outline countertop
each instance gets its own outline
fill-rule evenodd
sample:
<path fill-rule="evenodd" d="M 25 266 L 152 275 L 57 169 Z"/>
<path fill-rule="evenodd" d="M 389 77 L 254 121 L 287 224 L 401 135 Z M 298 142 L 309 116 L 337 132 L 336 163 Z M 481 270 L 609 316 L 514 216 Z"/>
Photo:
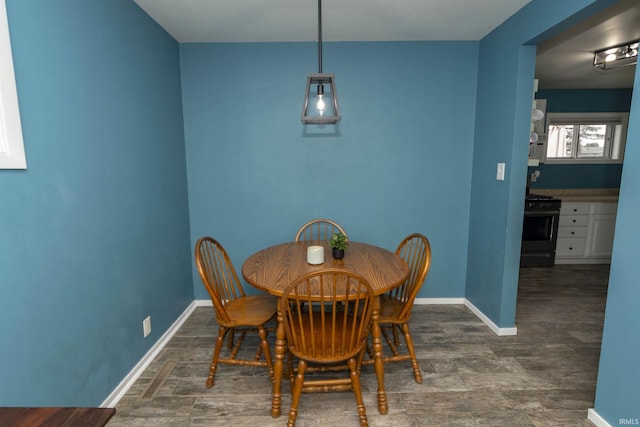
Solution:
<path fill-rule="evenodd" d="M 538 194 L 552 196 L 567 202 L 618 202 L 619 190 L 617 189 L 532 189 L 529 191 L 534 194 Z"/>

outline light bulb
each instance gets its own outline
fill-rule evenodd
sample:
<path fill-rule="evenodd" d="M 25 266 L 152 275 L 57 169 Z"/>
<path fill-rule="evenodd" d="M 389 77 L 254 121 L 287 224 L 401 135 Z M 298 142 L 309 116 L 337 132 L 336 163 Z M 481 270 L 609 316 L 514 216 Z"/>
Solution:
<path fill-rule="evenodd" d="M 318 113 L 321 117 L 323 115 L 326 107 L 323 97 L 325 95 L 319 94 L 318 96 L 318 100 L 316 106 Z"/>
<path fill-rule="evenodd" d="M 616 60 L 617 59 L 617 55 L 614 53 L 610 53 L 612 54 L 608 54 L 605 59 L 605 62 L 611 62 Z"/>

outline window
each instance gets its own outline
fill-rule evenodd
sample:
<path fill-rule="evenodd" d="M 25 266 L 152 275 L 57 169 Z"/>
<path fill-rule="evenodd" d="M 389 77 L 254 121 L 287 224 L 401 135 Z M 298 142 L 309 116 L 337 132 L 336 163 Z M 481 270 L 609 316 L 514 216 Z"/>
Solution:
<path fill-rule="evenodd" d="M 613 150 L 615 146 L 619 147 L 619 136 L 621 129 L 621 125 L 611 124 L 557 124 L 549 126 L 548 134 L 547 153 L 547 158 L 603 159 L 608 158 L 618 158 L 619 152 Z"/>
<path fill-rule="evenodd" d="M 549 113 L 547 117 L 546 154 L 547 163 L 621 163 L 624 155 L 624 146 L 629 118 L 629 113 Z"/>
<path fill-rule="evenodd" d="M 547 118 L 546 153 L 546 163 L 622 163 L 628 119 L 628 113 L 549 113 Z"/>
<path fill-rule="evenodd" d="M 11 50 L 5 0 L 0 0 L 0 169 L 26 169 L 26 162 L 23 144 L 23 138 L 19 112 L 17 95 Z"/>

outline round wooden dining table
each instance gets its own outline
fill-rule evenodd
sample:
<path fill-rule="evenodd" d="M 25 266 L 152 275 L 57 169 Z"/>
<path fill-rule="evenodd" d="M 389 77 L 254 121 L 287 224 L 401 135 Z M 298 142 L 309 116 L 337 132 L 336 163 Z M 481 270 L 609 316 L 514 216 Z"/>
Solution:
<path fill-rule="evenodd" d="M 333 259 L 331 249 L 326 241 L 304 241 L 283 243 L 259 251 L 250 256 L 242 265 L 242 275 L 249 284 L 272 295 L 281 296 L 285 288 L 294 280 L 307 273 L 330 268 L 341 268 L 360 275 L 368 281 L 374 290 L 376 297 L 400 285 L 405 281 L 409 273 L 409 268 L 403 259 L 391 251 L 369 244 L 350 241 L 343 259 Z M 388 411 L 388 405 L 384 383 L 384 365 L 382 357 L 383 352 L 380 327 L 378 323 L 379 313 L 379 299 L 376 298 L 372 318 L 372 340 L 374 355 L 374 363 L 378 386 L 377 394 L 379 412 L 385 415 Z M 281 415 L 281 386 L 286 344 L 284 329 L 282 325 L 281 313 L 278 313 L 278 325 L 276 335 L 274 362 L 274 377 L 272 393 L 272 406 L 271 413 L 274 418 Z M 311 245 L 324 246 L 324 263 L 319 265 L 307 264 L 307 247 Z"/>

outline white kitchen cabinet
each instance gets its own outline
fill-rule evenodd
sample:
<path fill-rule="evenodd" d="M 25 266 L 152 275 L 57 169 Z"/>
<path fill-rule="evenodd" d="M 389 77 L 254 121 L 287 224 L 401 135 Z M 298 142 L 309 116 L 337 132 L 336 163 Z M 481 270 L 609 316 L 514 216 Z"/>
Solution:
<path fill-rule="evenodd" d="M 592 203 L 591 215 L 590 215 L 587 234 L 588 238 L 586 242 L 588 254 L 591 258 L 605 258 L 610 260 L 612 252 L 617 205 L 613 203 Z"/>
<path fill-rule="evenodd" d="M 563 202 L 561 208 L 556 249 L 556 264 L 603 263 L 609 263 L 611 258 L 617 208 L 617 203 L 611 202 Z"/>
<path fill-rule="evenodd" d="M 556 246 L 556 264 L 565 263 L 571 263 L 562 261 L 567 260 L 584 258 L 590 207 L 588 203 L 562 202 L 559 220 L 558 235 Z"/>

